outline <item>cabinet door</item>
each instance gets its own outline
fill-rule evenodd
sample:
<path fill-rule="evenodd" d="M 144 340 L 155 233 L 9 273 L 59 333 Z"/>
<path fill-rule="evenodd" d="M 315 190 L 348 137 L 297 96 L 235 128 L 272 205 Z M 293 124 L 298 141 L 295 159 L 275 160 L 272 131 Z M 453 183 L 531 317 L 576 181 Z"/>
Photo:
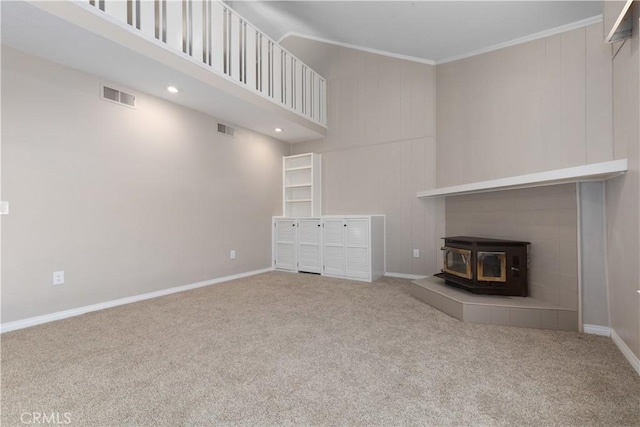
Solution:
<path fill-rule="evenodd" d="M 348 219 L 345 221 L 346 247 L 346 277 L 353 278 L 370 279 L 369 242 L 369 219 Z"/>
<path fill-rule="evenodd" d="M 324 274 L 335 276 L 345 276 L 345 238 L 344 234 L 345 222 L 341 219 L 324 219 L 323 242 L 324 252 L 323 256 L 324 270 Z"/>
<path fill-rule="evenodd" d="M 320 220 L 300 220 L 298 223 L 298 271 L 316 273 L 321 273 L 321 249 L 320 245 L 321 241 L 321 225 Z"/>
<path fill-rule="evenodd" d="M 274 267 L 278 269 L 295 271 L 296 269 L 295 249 L 296 239 L 296 221 L 292 220 L 275 220 L 275 230 L 274 235 L 275 239 L 274 244 Z"/>

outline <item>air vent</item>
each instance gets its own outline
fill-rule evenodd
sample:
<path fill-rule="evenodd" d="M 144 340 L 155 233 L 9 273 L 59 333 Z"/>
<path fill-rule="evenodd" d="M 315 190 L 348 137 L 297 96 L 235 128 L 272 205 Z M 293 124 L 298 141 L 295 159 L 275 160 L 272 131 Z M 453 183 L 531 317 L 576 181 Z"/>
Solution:
<path fill-rule="evenodd" d="M 112 102 L 132 108 L 136 107 L 135 99 L 135 95 L 121 91 L 105 85 L 102 85 L 102 89 L 101 98 L 110 102 Z"/>
<path fill-rule="evenodd" d="M 217 128 L 219 133 L 220 133 L 233 137 L 234 135 L 235 129 L 227 125 L 220 123 L 218 123 L 218 127 Z"/>

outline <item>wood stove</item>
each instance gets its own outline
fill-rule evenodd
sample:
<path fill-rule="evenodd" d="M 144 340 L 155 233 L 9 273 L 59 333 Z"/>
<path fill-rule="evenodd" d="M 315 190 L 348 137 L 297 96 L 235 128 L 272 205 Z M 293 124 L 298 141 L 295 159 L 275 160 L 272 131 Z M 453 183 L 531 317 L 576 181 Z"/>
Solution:
<path fill-rule="evenodd" d="M 528 248 L 529 242 L 462 236 L 445 237 L 445 246 L 441 248 L 443 255 L 443 272 L 435 275 L 444 278 L 447 284 L 478 294 L 514 296 L 528 297 Z"/>

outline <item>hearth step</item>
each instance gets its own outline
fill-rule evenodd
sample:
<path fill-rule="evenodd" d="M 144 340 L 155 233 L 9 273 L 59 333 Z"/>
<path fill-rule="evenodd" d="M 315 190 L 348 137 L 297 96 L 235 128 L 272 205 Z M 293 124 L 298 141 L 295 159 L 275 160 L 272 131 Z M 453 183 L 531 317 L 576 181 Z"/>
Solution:
<path fill-rule="evenodd" d="M 529 298 L 473 294 L 445 285 L 444 280 L 436 277 L 427 278 L 413 281 L 409 292 L 416 298 L 457 319 L 465 322 L 520 327 L 574 331 L 578 331 L 578 316 L 577 311 L 552 304 L 548 302 L 533 298 Z"/>

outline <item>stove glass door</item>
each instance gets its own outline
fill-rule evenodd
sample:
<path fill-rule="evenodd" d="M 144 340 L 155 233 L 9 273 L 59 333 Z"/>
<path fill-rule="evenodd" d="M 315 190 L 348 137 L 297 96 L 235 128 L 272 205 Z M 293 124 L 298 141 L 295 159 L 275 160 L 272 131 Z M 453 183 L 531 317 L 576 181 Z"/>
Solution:
<path fill-rule="evenodd" d="M 506 254 L 503 252 L 487 252 L 477 251 L 477 273 L 479 281 L 500 282 L 506 282 Z"/>
<path fill-rule="evenodd" d="M 443 255 L 443 272 L 451 274 L 468 279 L 472 279 L 472 273 L 471 252 L 472 251 L 458 248 L 442 247 Z"/>

